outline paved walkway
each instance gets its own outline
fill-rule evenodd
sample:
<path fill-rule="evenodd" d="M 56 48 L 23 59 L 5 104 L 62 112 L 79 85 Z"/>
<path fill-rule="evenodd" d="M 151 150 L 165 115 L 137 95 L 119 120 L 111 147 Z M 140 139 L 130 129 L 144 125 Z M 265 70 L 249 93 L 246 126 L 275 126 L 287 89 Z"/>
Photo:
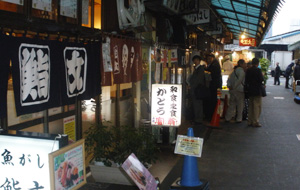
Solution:
<path fill-rule="evenodd" d="M 262 128 L 256 128 L 248 127 L 246 121 L 239 123 L 225 123 L 221 122 L 222 129 L 210 129 L 205 126 L 193 126 L 195 136 L 199 136 L 205 139 L 202 157 L 198 159 L 198 166 L 200 178 L 208 180 L 211 190 L 283 190 L 287 189 L 294 190 L 300 189 L 300 182 L 298 179 L 300 175 L 300 142 L 295 135 L 300 134 L 300 104 L 296 104 L 293 100 L 293 91 L 284 88 L 284 78 L 281 79 L 282 86 L 267 85 L 267 97 L 263 97 L 263 106 L 261 120 Z M 162 182 L 161 186 L 161 190 L 168 190 L 171 184 L 181 175 L 183 156 L 173 154 L 174 146 L 168 146 L 163 148 L 159 156 L 161 159 L 150 170 L 153 175 L 160 178 Z M 124 187 L 106 184 L 97 184 L 89 183 L 90 187 L 95 186 L 91 189 L 138 189 L 135 187 Z M 178 132 L 182 135 L 190 125 L 186 122 Z M 274 82 L 272 77 L 269 82 Z"/>
<path fill-rule="evenodd" d="M 263 106 L 261 118 L 261 123 L 263 127 L 259 128 L 248 127 L 246 121 L 239 124 L 233 123 L 222 123 L 223 129 L 219 130 L 213 130 L 210 135 L 208 140 L 206 140 L 203 150 L 202 157 L 198 159 L 199 174 L 201 178 L 207 179 L 210 184 L 210 189 L 215 190 L 282 190 L 289 189 L 293 190 L 300 189 L 300 183 L 299 179 L 300 173 L 300 142 L 295 135 L 300 134 L 300 105 L 295 103 L 294 104 L 292 91 L 281 86 L 267 85 L 267 97 L 263 97 Z M 163 189 L 167 189 L 171 182 L 181 175 L 182 160 L 181 158 L 169 174 L 163 184 Z M 281 78 L 283 85 L 285 80 Z"/>

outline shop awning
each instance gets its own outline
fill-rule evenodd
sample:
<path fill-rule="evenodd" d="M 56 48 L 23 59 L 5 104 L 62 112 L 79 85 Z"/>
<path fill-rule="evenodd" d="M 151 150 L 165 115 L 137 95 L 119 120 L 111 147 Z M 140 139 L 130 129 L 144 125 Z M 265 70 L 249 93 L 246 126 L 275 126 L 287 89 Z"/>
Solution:
<path fill-rule="evenodd" d="M 240 35 L 244 34 L 246 36 L 252 38 L 256 38 L 258 43 L 256 44 L 260 44 L 265 34 L 270 26 L 272 19 L 276 17 L 279 9 L 283 4 L 284 0 L 211 0 L 211 8 L 218 14 L 222 21 L 229 31 L 233 33 L 234 39 L 239 39 Z"/>

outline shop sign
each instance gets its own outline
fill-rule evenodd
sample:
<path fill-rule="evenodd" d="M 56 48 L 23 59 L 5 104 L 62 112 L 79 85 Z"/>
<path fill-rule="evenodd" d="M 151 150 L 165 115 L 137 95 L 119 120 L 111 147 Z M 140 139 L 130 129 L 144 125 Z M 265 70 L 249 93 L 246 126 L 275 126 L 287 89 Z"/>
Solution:
<path fill-rule="evenodd" d="M 51 190 L 69 190 L 73 189 L 73 190 L 77 189 L 86 184 L 85 160 L 84 139 L 78 141 L 50 154 L 49 153 L 50 170 Z"/>
<path fill-rule="evenodd" d="M 176 126 L 176 127 L 181 125 L 181 116 L 182 94 L 182 85 L 172 84 L 153 84 L 152 87 L 152 98 L 151 119 L 151 125 L 164 126 Z"/>
<path fill-rule="evenodd" d="M 183 19 L 186 20 L 188 25 L 196 25 L 205 23 L 209 23 L 210 21 L 210 10 L 208 9 L 199 9 L 199 12 L 197 13 L 187 15 L 183 16 Z"/>
<path fill-rule="evenodd" d="M 201 157 L 203 145 L 203 139 L 198 137 L 192 137 L 180 135 L 177 136 L 176 144 L 174 152 L 176 154 L 188 155 L 189 156 Z"/>
<path fill-rule="evenodd" d="M 239 46 L 249 46 L 256 47 L 256 39 L 254 38 L 240 38 L 239 41 Z"/>
<path fill-rule="evenodd" d="M 60 0 L 60 15 L 72 18 L 77 18 L 77 0 Z"/>
<path fill-rule="evenodd" d="M 49 161 L 48 154 L 59 149 L 59 143 L 55 140 L 51 140 L 23 137 L 0 135 L 0 189 L 20 189 L 18 190 L 39 189 L 50 190 L 50 180 Z"/>
<path fill-rule="evenodd" d="M 210 32 L 206 32 L 210 35 L 217 35 L 222 34 L 223 30 L 222 32 L 222 25 L 223 24 L 219 23 L 217 25 L 217 30 L 212 31 Z"/>

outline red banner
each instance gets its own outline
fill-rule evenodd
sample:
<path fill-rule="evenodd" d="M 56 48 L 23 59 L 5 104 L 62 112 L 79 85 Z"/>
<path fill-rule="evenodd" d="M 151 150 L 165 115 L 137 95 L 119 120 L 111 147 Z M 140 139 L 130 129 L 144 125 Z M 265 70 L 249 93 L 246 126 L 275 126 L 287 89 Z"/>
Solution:
<path fill-rule="evenodd" d="M 256 39 L 254 38 L 240 38 L 239 42 L 239 46 L 249 46 L 256 47 Z"/>

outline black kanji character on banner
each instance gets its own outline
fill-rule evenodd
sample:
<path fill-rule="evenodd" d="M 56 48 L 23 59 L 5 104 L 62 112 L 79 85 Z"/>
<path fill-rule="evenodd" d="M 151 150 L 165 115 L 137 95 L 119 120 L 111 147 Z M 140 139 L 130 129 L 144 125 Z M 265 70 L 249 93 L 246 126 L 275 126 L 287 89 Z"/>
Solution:
<path fill-rule="evenodd" d="M 44 189 L 44 187 L 43 186 L 39 186 L 39 183 L 35 181 L 33 181 L 35 185 L 35 187 L 28 190 L 35 190 Z"/>
<path fill-rule="evenodd" d="M 4 160 L 5 161 L 1 163 L 4 164 L 8 164 L 15 165 L 10 161 L 14 158 L 10 155 L 10 150 L 9 152 L 6 148 L 4 152 L 5 153 L 0 154 L 3 156 Z"/>

